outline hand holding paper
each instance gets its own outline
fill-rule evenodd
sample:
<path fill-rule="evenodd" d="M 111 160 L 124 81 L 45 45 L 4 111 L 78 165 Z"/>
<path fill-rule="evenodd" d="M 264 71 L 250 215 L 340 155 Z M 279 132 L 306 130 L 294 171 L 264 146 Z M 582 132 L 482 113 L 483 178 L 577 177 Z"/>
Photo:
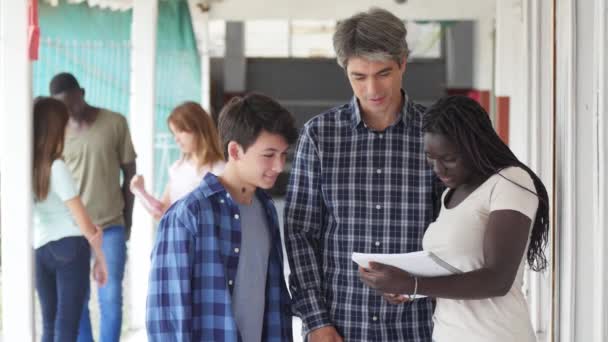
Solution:
<path fill-rule="evenodd" d="M 443 260 L 434 253 L 427 251 L 418 251 L 418 252 L 394 254 L 379 254 L 353 253 L 352 260 L 364 268 L 369 268 L 369 262 L 375 262 L 392 266 L 399 268 L 415 276 L 426 277 L 434 277 L 461 273 L 463 272 Z"/>
<path fill-rule="evenodd" d="M 367 285 L 383 294 L 389 293 L 394 294 L 414 293 L 414 277 L 408 273 L 394 266 L 372 262 L 369 268 L 360 267 L 359 272 L 361 280 Z"/>
<path fill-rule="evenodd" d="M 461 271 L 446 262 L 431 252 L 425 251 L 397 254 L 375 254 L 353 253 L 352 260 L 361 266 L 359 270 L 360 276 L 363 282 L 367 285 L 383 293 L 406 293 L 410 294 L 416 292 L 416 288 L 415 277 L 432 277 L 462 273 Z"/>

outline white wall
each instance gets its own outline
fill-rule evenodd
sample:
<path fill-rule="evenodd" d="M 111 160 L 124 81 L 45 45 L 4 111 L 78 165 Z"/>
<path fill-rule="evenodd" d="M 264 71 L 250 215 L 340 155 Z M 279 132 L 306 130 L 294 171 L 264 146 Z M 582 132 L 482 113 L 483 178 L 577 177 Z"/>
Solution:
<path fill-rule="evenodd" d="M 473 57 L 474 61 L 473 80 L 473 84 L 476 89 L 483 90 L 489 90 L 493 89 L 494 73 L 494 60 L 495 28 L 495 15 L 489 15 L 476 20 L 474 24 L 474 44 Z"/>

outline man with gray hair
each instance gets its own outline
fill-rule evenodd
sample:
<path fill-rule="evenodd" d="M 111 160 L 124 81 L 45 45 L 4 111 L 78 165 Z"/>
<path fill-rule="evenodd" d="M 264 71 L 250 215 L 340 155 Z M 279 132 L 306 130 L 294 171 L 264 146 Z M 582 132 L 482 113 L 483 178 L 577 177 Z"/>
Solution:
<path fill-rule="evenodd" d="M 429 297 L 405 302 L 405 297 L 378 294 L 359 281 L 357 265 L 351 261 L 352 252 L 375 253 L 403 253 L 421 250 L 423 235 L 436 210 L 436 180 L 425 160 L 421 119 L 424 108 L 414 103 L 401 88 L 408 54 L 405 26 L 401 20 L 386 10 L 374 8 L 339 22 L 333 40 L 338 63 L 345 71 L 354 93 L 351 102 L 321 114 L 306 123 L 300 136 L 289 183 L 285 212 L 285 231 L 287 252 L 291 269 L 290 283 L 293 299 L 293 310 L 303 319 L 303 333 L 309 341 L 431 341 L 433 302 Z"/>

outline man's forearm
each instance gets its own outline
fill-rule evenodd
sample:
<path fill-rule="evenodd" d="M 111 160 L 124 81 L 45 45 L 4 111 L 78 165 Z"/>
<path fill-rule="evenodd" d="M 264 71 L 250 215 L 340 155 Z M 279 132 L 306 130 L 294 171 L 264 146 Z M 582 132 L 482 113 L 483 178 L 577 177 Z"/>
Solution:
<path fill-rule="evenodd" d="M 123 213 L 125 221 L 125 225 L 128 229 L 129 228 L 131 227 L 134 202 L 134 196 L 129 189 L 128 186 L 123 185 L 122 189 L 122 193 L 124 201 L 124 206 Z"/>

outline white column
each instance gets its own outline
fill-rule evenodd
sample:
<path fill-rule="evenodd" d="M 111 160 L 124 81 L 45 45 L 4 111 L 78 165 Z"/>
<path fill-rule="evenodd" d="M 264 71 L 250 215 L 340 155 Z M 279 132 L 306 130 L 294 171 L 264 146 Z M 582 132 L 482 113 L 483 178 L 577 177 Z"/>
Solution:
<path fill-rule="evenodd" d="M 526 119 L 524 115 L 527 102 L 527 95 L 522 86 L 525 82 L 524 72 L 525 68 L 525 56 L 526 50 L 524 31 L 522 0 L 503 0 L 497 1 L 496 24 L 496 73 L 495 86 L 496 96 L 510 96 L 509 127 L 509 145 L 515 154 L 524 161 L 528 159 L 527 153 L 528 139 Z"/>
<path fill-rule="evenodd" d="M 28 1 L 0 1 L 0 52 L 1 56 L 0 71 L 0 105 L 0 173 L 2 261 L 2 313 L 3 341 L 33 341 L 35 336 L 33 309 L 33 273 L 31 212 L 32 196 L 31 162 L 32 150 L 32 130 L 31 65 L 28 58 Z"/>
<path fill-rule="evenodd" d="M 211 80 L 210 57 L 210 47 L 209 24 L 209 12 L 204 12 L 201 17 L 202 37 L 201 41 L 202 45 L 199 50 L 200 54 L 201 76 L 201 106 L 211 115 Z"/>
<path fill-rule="evenodd" d="M 596 239 L 598 238 L 597 229 L 606 229 L 606 227 L 595 227 L 597 211 L 597 199 L 595 190 L 598 185 L 597 175 L 594 170 L 597 166 L 597 119 L 594 106 L 597 100 L 597 88 L 594 82 L 596 70 L 594 55 L 599 55 L 594 37 L 597 29 L 594 25 L 594 1 L 575 1 L 573 11 L 575 15 L 574 47 L 575 65 L 574 81 L 575 97 L 575 110 L 567 115 L 571 115 L 576 123 L 574 132 L 575 148 L 575 157 L 571 162 L 576 171 L 576 182 L 572 195 L 576 201 L 575 224 L 570 226 L 562 226 L 562 230 L 574 230 L 576 237 L 575 269 L 573 274 L 566 275 L 575 280 L 575 300 L 574 341 L 582 341 L 605 342 L 592 338 L 596 329 L 594 319 L 579 319 L 593 312 L 595 307 L 599 304 L 598 299 L 594 296 L 596 280 L 599 275 L 594 273 L 598 260 L 594 259 Z"/>
<path fill-rule="evenodd" d="M 137 162 L 138 174 L 143 175 L 146 182 L 146 187 L 150 192 L 154 187 L 154 135 L 155 113 L 155 87 L 156 43 L 158 2 L 147 0 L 134 0 L 131 37 L 132 43 L 131 69 L 130 127 L 134 144 L 137 154 Z M 154 230 L 154 223 L 152 218 L 136 200 L 133 217 L 133 224 L 129 246 L 129 264 L 131 297 L 130 316 L 131 328 L 138 329 L 145 327 L 145 304 L 148 284 L 149 262 L 149 257 L 153 242 Z"/>
<path fill-rule="evenodd" d="M 473 58 L 474 62 L 473 69 L 473 84 L 476 89 L 489 91 L 493 89 L 494 69 L 494 49 L 495 37 L 494 33 L 495 25 L 495 21 L 494 16 L 490 18 L 480 18 L 474 22 L 474 45 Z"/>
<path fill-rule="evenodd" d="M 522 87 L 527 95 L 526 111 L 522 118 L 526 122 L 529 142 L 526 162 L 545 183 L 550 200 L 553 194 L 553 147 L 554 143 L 553 128 L 554 117 L 553 96 L 554 79 L 553 70 L 553 8 L 552 3 L 533 0 L 526 0 L 524 7 L 524 41 L 525 47 L 524 72 L 525 78 Z M 533 325 L 537 334 L 539 341 L 551 341 L 551 332 L 553 281 L 553 262 L 552 253 L 554 245 L 550 240 L 545 251 L 549 263 L 548 269 L 541 273 L 527 271 L 525 281 L 527 288 L 527 297 Z M 549 205 L 553 209 L 553 202 Z"/>
<path fill-rule="evenodd" d="M 594 341 L 608 341 L 608 295 L 606 285 L 608 281 L 608 234 L 606 230 L 608 226 L 608 120 L 606 116 L 608 112 L 608 54 L 606 50 L 608 46 L 608 5 L 605 0 L 595 0 L 595 6 L 594 31 L 596 35 L 594 44 L 597 48 L 597 53 L 594 53 L 595 59 L 594 65 L 596 69 L 594 82 L 596 86 L 596 99 L 594 107 L 595 116 L 597 120 L 596 139 L 596 161 L 594 169 L 597 177 L 597 185 L 593 196 L 597 198 L 597 205 L 594 226 L 595 243 L 594 250 L 594 258 L 596 262 L 594 273 L 596 275 L 593 285 L 593 295 L 596 305 L 593 312 L 594 323 L 593 335 Z"/>
<path fill-rule="evenodd" d="M 576 122 L 575 118 L 576 98 L 575 84 L 576 40 L 574 0 L 556 1 L 556 99 L 556 132 L 555 207 L 555 218 L 556 264 L 556 291 L 557 305 L 553 332 L 555 341 L 575 341 L 576 266 L 576 217 L 577 203 L 575 194 L 576 184 Z"/>

